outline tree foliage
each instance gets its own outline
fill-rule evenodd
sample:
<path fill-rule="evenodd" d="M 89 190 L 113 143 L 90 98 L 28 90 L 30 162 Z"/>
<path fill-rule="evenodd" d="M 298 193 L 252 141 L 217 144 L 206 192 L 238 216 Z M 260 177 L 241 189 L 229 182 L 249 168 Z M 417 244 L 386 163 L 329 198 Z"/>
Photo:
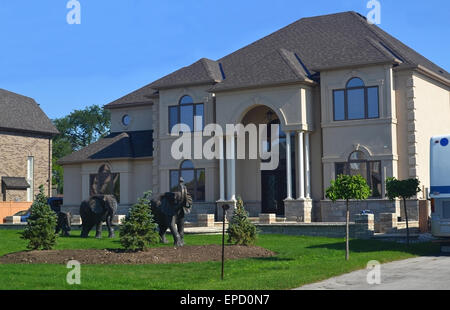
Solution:
<path fill-rule="evenodd" d="M 331 181 L 331 185 L 326 191 L 326 197 L 334 202 L 341 199 L 346 201 L 346 260 L 349 260 L 349 222 L 350 218 L 349 205 L 349 200 L 365 200 L 370 196 L 371 192 L 370 188 L 367 183 L 365 179 L 360 175 L 339 175 L 336 179 Z"/>
<path fill-rule="evenodd" d="M 137 204 L 133 205 L 128 214 L 124 220 L 120 229 L 120 243 L 126 250 L 133 251 L 142 251 L 159 241 L 159 236 L 156 229 L 157 227 L 150 207 L 151 191 L 144 193 L 143 197 L 139 199 Z"/>
<path fill-rule="evenodd" d="M 403 201 L 407 231 L 406 243 L 409 244 L 410 235 L 409 231 L 408 210 L 407 212 L 406 200 L 415 197 L 421 190 L 419 186 L 421 182 L 417 178 L 413 178 L 405 180 L 398 180 L 394 177 L 386 179 L 386 194 L 389 199 L 393 200 L 400 197 Z"/>
<path fill-rule="evenodd" d="M 248 217 L 248 213 L 245 209 L 242 199 L 238 196 L 237 202 L 236 209 L 235 209 L 227 231 L 228 235 L 228 243 L 232 243 L 236 245 L 243 245 L 247 246 L 255 243 L 257 238 L 257 230 L 256 226 L 252 223 Z"/>
<path fill-rule="evenodd" d="M 56 214 L 47 203 L 48 198 L 44 195 L 44 188 L 41 184 L 39 188 L 39 192 L 36 196 L 36 198 L 30 209 L 30 215 L 27 221 L 27 225 L 22 233 L 21 239 L 22 238 L 29 241 L 28 248 L 32 250 L 49 250 L 53 248 L 56 243 L 57 237 L 55 230 L 57 223 L 57 218 Z"/>
<path fill-rule="evenodd" d="M 405 199 L 409 199 L 416 196 L 421 190 L 419 186 L 421 182 L 417 178 L 413 178 L 405 180 L 398 180 L 395 178 L 388 178 L 386 181 L 386 185 L 387 197 L 391 200 L 398 198 Z"/>
<path fill-rule="evenodd" d="M 109 133 L 110 127 L 110 112 L 96 105 L 92 105 L 82 110 L 76 110 L 64 117 L 52 121 L 60 133 L 53 138 L 53 149 L 52 153 L 53 161 L 53 180 L 51 184 L 58 185 L 58 192 L 62 193 L 63 183 L 63 174 L 62 167 L 57 164 L 58 160 L 63 157 L 81 149 L 95 142 Z"/>
<path fill-rule="evenodd" d="M 351 199 L 360 200 L 365 200 L 370 196 L 371 192 L 370 188 L 367 184 L 366 180 L 360 175 L 348 176 L 350 175 L 339 175 L 336 180 L 331 180 L 331 185 L 326 191 L 326 197 L 332 201 L 343 200 L 353 200 Z"/>

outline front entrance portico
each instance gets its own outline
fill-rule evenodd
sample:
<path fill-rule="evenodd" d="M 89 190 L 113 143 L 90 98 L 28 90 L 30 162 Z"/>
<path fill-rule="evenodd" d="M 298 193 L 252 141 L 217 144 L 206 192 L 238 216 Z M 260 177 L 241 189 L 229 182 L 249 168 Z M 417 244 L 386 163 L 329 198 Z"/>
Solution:
<path fill-rule="evenodd" d="M 231 122 L 225 122 L 224 118 L 217 123 L 224 127 L 227 123 L 265 125 L 269 125 L 273 122 L 278 123 L 280 128 L 280 136 L 278 141 L 280 153 L 279 163 L 275 170 L 261 170 L 261 159 L 247 159 L 249 142 L 246 140 L 246 159 L 236 159 L 237 140 L 235 135 L 231 136 L 224 135 L 219 144 L 219 154 L 223 154 L 219 160 L 219 187 L 220 197 L 217 203 L 217 216 L 221 217 L 221 205 L 226 204 L 234 204 L 237 197 L 242 197 L 247 210 L 251 216 L 257 216 L 261 213 L 274 213 L 289 220 L 304 222 L 310 222 L 312 206 L 310 173 L 310 135 L 312 127 L 307 120 L 307 109 L 305 100 L 306 96 L 298 96 L 300 102 L 289 104 L 281 103 L 277 106 L 272 103 L 262 105 L 262 97 L 258 99 L 258 105 L 251 99 L 246 106 L 235 107 L 241 110 L 242 114 Z M 218 110 L 217 115 L 224 116 L 227 112 L 222 113 Z M 216 107 L 223 107 L 228 105 L 224 103 Z M 265 145 L 258 145 L 259 149 Z M 221 100 L 219 95 L 216 100 Z M 274 119 L 270 120 L 269 114 Z M 298 116 L 294 120 L 293 116 Z"/>

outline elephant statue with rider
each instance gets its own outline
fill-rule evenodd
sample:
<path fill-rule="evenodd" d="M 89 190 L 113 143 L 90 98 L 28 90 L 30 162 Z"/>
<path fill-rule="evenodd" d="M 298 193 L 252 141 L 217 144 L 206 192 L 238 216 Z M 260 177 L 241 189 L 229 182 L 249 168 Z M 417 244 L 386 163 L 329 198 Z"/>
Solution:
<path fill-rule="evenodd" d="M 193 202 L 192 197 L 188 192 L 184 183 L 184 179 L 180 177 L 180 180 L 177 192 L 168 192 L 160 196 L 159 200 L 153 200 L 151 203 L 151 209 L 159 229 L 160 241 L 163 243 L 167 243 L 165 235 L 168 228 L 174 237 L 174 245 L 181 248 L 184 244 L 184 233 L 185 215 L 191 212 Z"/>
<path fill-rule="evenodd" d="M 118 207 L 118 202 L 113 194 L 114 190 L 114 179 L 118 175 L 111 172 L 111 168 L 109 164 L 104 164 L 100 166 L 97 174 L 92 176 L 94 177 L 91 182 L 90 195 L 91 195 L 88 201 L 82 201 L 80 208 L 80 214 L 82 221 L 82 228 L 81 237 L 87 238 L 91 229 L 95 226 L 96 228 L 96 238 L 101 238 L 103 221 L 104 223 L 105 221 L 108 228 L 110 238 L 114 238 L 114 230 L 112 226 L 112 222 Z"/>

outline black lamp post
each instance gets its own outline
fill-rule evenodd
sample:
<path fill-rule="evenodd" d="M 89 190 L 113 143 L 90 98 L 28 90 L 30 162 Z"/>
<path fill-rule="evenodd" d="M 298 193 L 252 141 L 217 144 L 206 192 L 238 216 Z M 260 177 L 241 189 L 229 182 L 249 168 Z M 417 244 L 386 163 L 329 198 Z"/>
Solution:
<path fill-rule="evenodd" d="M 224 205 L 222 206 L 223 212 L 223 217 L 222 242 L 222 261 L 221 276 L 222 281 L 224 278 L 224 269 L 225 251 L 225 227 L 226 215 L 226 211 L 231 208 L 230 207 L 229 205 Z"/>

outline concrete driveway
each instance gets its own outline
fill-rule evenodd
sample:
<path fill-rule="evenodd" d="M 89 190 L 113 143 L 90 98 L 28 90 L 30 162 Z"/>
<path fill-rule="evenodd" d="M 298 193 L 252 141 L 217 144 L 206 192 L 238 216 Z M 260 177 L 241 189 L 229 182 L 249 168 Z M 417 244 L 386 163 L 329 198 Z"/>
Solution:
<path fill-rule="evenodd" d="M 381 284 L 368 284 L 367 278 L 370 271 L 365 269 L 333 278 L 317 283 L 303 286 L 296 290 L 450 290 L 450 256 L 440 256 L 438 257 L 421 257 L 379 265 Z M 376 277 L 370 277 L 372 280 Z"/>

